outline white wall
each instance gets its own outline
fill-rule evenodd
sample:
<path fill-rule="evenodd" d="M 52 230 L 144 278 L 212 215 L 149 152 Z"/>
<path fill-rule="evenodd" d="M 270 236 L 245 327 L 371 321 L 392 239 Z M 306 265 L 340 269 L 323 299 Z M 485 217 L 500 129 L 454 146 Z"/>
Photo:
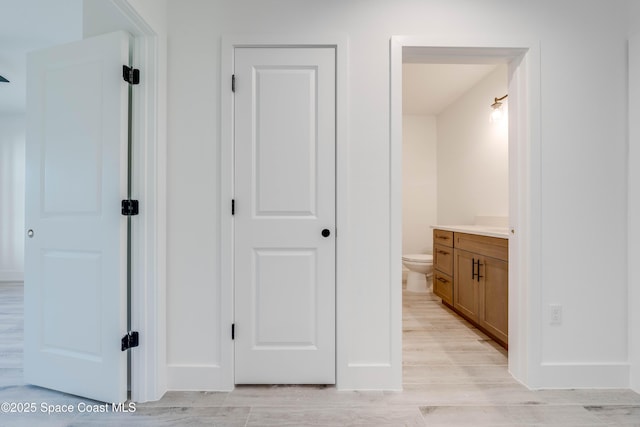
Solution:
<path fill-rule="evenodd" d="M 390 306 L 389 220 L 389 40 L 392 35 L 405 34 L 431 36 L 438 40 L 492 40 L 516 44 L 522 40 L 541 45 L 541 205 L 529 207 L 542 227 L 542 252 L 531 254 L 531 265 L 540 270 L 543 308 L 550 303 L 563 304 L 563 326 L 550 327 L 545 316 L 540 325 L 542 349 L 531 349 L 530 360 L 540 361 L 540 370 L 527 380 L 538 386 L 587 385 L 625 386 L 627 378 L 606 376 L 610 369 L 627 364 L 626 182 L 626 61 L 627 1 L 543 0 L 537 2 L 442 0 L 384 0 L 318 1 L 305 0 L 233 1 L 169 0 L 169 17 L 168 296 L 168 363 L 178 374 L 183 367 L 196 367 L 203 374 L 218 367 L 223 338 L 218 335 L 220 325 L 220 217 L 228 212 L 228 200 L 220 200 L 220 116 L 219 87 L 220 43 L 222 34 L 322 34 L 328 31 L 346 33 L 349 39 L 348 120 L 348 251 L 340 259 L 348 265 L 346 300 L 339 302 L 350 309 L 339 326 L 347 337 L 346 360 L 340 367 L 343 387 L 359 387 L 368 382 L 359 367 L 368 366 L 370 371 L 389 369 L 391 336 L 401 332 L 391 329 L 389 320 L 395 307 Z M 398 379 L 381 376 L 376 386 L 384 388 Z M 203 389 L 195 376 L 189 383 Z M 209 381 L 206 387 L 217 388 L 215 381 Z"/>
<path fill-rule="evenodd" d="M 495 70 L 437 116 L 438 140 L 438 175 L 437 179 L 438 187 L 438 222 L 443 225 L 460 224 L 474 224 L 475 216 L 508 216 L 509 177 L 508 136 L 507 117 L 500 123 L 489 123 L 490 105 L 496 97 L 501 97 L 507 93 L 507 65 L 498 65 Z M 508 102 L 503 102 L 505 113 L 508 109 Z"/>
<path fill-rule="evenodd" d="M 22 281 L 24 276 L 24 203 L 25 181 L 25 121 L 24 114 L 0 115 L 0 281 Z"/>
<path fill-rule="evenodd" d="M 542 294 L 542 347 L 540 356 L 543 363 L 553 367 L 541 383 L 560 381 L 571 372 L 587 367 L 586 372 L 603 374 L 610 367 L 614 373 L 617 364 L 627 364 L 627 346 L 626 201 L 627 189 L 626 94 L 626 19 L 615 12 L 609 14 L 592 2 L 580 11 L 565 2 L 547 22 L 556 37 L 542 37 L 542 116 L 542 190 L 540 211 L 542 232 L 541 274 Z M 581 25 L 593 27 L 600 21 L 609 30 L 609 37 L 596 31 L 570 30 L 560 17 L 578 13 L 581 17 Z M 549 326 L 549 304 L 561 304 L 563 308 L 563 325 Z M 592 100 L 608 97 L 612 108 L 606 112 Z M 596 58 L 609 64 L 595 64 Z M 597 382 L 607 382 L 603 377 Z"/>
<path fill-rule="evenodd" d="M 437 144 L 436 125 L 435 116 L 403 115 L 403 164 L 402 168 L 403 196 L 402 210 L 403 214 L 403 223 L 402 250 L 403 254 L 432 253 L 432 247 L 433 243 L 431 225 L 437 224 L 436 211 L 437 187 L 436 183 L 437 177 L 436 148 Z"/>
<path fill-rule="evenodd" d="M 162 45 L 166 44 L 167 18 L 167 0 L 114 0 L 107 1 L 101 0 L 83 0 L 83 35 L 85 38 L 114 31 L 123 30 L 130 31 L 133 35 L 137 32 L 132 25 L 128 18 L 124 17 L 120 8 L 125 8 L 130 5 L 145 21 L 156 32 L 160 42 L 159 54 L 163 53 Z"/>
<path fill-rule="evenodd" d="M 629 30 L 628 34 L 631 36 L 635 36 L 636 34 L 640 33 L 640 3 L 635 0 L 627 0 L 628 6 L 628 20 Z"/>

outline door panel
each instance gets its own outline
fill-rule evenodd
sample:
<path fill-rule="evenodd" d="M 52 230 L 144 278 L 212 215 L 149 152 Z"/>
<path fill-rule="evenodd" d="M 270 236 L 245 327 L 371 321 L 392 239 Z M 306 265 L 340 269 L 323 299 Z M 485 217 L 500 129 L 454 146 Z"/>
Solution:
<path fill-rule="evenodd" d="M 254 269 L 256 276 L 254 280 L 256 287 L 254 294 L 256 306 L 256 336 L 254 348 L 310 348 L 316 345 L 316 319 L 318 307 L 316 307 L 317 279 L 316 265 L 317 259 L 315 250 L 297 249 L 299 250 L 257 250 Z M 295 323 L 291 323 L 291 318 L 297 319 Z M 286 271 L 286 275 L 281 274 Z"/>
<path fill-rule="evenodd" d="M 126 219 L 120 215 L 120 201 L 127 195 L 128 139 L 128 88 L 122 77 L 122 65 L 129 63 L 129 36 L 124 33 L 113 33 L 32 53 L 28 57 L 26 177 L 26 227 L 34 232 L 25 244 L 25 341 L 24 374 L 25 382 L 106 402 L 123 402 L 127 396 L 127 353 L 120 350 L 120 340 L 127 332 L 127 236 Z"/>
<path fill-rule="evenodd" d="M 481 260 L 481 273 L 484 277 L 483 279 L 482 293 L 479 297 L 480 306 L 478 319 L 479 325 L 505 344 L 508 344 L 508 262 L 486 257 Z"/>
<path fill-rule="evenodd" d="M 235 345 L 235 379 L 237 384 L 248 383 L 335 383 L 335 50 L 331 48 L 235 48 L 236 91 L 235 96 L 235 252 L 234 256 L 236 340 Z M 324 238 L 321 233 L 326 227 L 331 234 Z"/>
<path fill-rule="evenodd" d="M 256 139 L 255 143 L 257 167 L 255 176 L 256 200 L 256 216 L 273 215 L 292 217 L 316 215 L 316 167 L 317 159 L 316 118 L 316 90 L 317 68 L 306 69 L 302 67 L 291 68 L 283 67 L 256 67 L 255 72 L 255 119 Z M 283 162 L 283 156 L 289 160 Z"/>
<path fill-rule="evenodd" d="M 474 257 L 477 259 L 476 255 L 462 250 L 454 249 L 454 256 L 455 279 L 454 290 L 454 308 L 464 315 L 471 319 L 476 319 L 478 311 L 478 283 L 473 276 L 474 269 L 473 265 Z"/>
<path fill-rule="evenodd" d="M 43 351 L 61 354 L 68 353 L 79 359 L 95 360 L 100 358 L 100 335 L 93 333 L 99 329 L 102 308 L 100 304 L 99 286 L 89 286 L 85 284 L 101 284 L 100 270 L 103 263 L 101 254 L 76 251 L 42 250 L 42 279 L 43 290 L 42 307 L 43 331 L 41 347 Z M 74 295 L 74 299 L 84 302 L 72 310 L 68 308 L 69 302 L 66 298 L 70 295 Z M 58 331 L 73 331 L 73 333 L 62 334 Z M 82 318 L 82 322 L 78 322 L 78 318 Z M 79 335 L 84 339 L 78 339 Z"/>
<path fill-rule="evenodd" d="M 43 156 L 44 214 L 69 216 L 75 214 L 98 214 L 100 210 L 101 170 L 101 148 L 100 127 L 103 96 L 101 63 L 96 61 L 74 63 L 46 70 L 44 90 L 44 123 Z M 69 96 L 69 88 L 83 88 L 78 91 Z M 65 102 L 65 108 L 60 108 L 60 102 Z"/>

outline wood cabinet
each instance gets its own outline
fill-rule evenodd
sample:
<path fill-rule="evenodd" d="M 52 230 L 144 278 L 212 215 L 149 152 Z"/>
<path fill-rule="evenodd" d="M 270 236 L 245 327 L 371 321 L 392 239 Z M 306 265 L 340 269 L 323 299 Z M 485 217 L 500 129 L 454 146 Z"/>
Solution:
<path fill-rule="evenodd" d="M 456 250 L 454 262 L 455 264 L 455 281 L 454 306 L 455 310 L 469 319 L 476 320 L 478 312 L 478 284 L 475 277 L 475 255 L 469 252 L 462 250 Z"/>
<path fill-rule="evenodd" d="M 477 321 L 479 326 L 502 344 L 506 346 L 508 343 L 508 262 L 488 257 L 480 257 L 480 266 L 483 276 L 479 284 L 478 307 L 478 314 Z"/>
<path fill-rule="evenodd" d="M 435 229 L 433 235 L 434 239 L 433 262 L 434 267 L 433 284 L 433 292 L 440 297 L 445 304 L 453 307 L 453 288 L 454 252 L 453 248 L 454 242 L 454 232 Z"/>
<path fill-rule="evenodd" d="M 451 276 L 447 275 L 435 270 L 433 277 L 433 292 L 440 297 L 445 304 L 451 306 L 454 304 L 453 299 L 453 280 Z"/>
<path fill-rule="evenodd" d="M 442 298 L 443 302 L 488 334 L 505 347 L 508 345 L 508 239 L 464 233 L 454 233 L 435 229 L 434 234 L 434 293 Z M 442 237 L 444 232 L 451 233 L 451 246 L 444 246 Z M 450 241 L 444 238 L 444 242 Z"/>
<path fill-rule="evenodd" d="M 435 229 L 433 234 L 434 238 L 434 245 L 437 244 L 448 247 L 453 247 L 454 239 L 454 233 L 450 231 Z"/>

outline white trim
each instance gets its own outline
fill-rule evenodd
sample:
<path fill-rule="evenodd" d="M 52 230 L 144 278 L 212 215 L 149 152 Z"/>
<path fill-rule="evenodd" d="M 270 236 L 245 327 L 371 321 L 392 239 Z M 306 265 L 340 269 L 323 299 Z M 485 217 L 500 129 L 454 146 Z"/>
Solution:
<path fill-rule="evenodd" d="M 510 98 L 509 131 L 510 229 L 516 231 L 510 240 L 509 301 L 510 310 L 509 329 L 509 370 L 516 379 L 531 387 L 535 387 L 541 377 L 539 370 L 542 359 L 541 278 L 541 137 L 540 113 L 541 109 L 540 91 L 540 49 L 538 43 L 532 43 L 527 46 L 527 54 L 509 63 L 509 88 Z M 511 97 L 512 93 L 519 95 Z"/>
<path fill-rule="evenodd" d="M 0 282 L 23 282 L 24 280 L 24 272 L 22 271 L 11 271 L 8 270 L 4 271 L 0 271 Z"/>
<path fill-rule="evenodd" d="M 402 128 L 402 52 L 405 45 L 404 38 L 393 36 L 390 41 L 390 118 L 389 187 L 389 212 L 390 266 L 389 270 L 390 298 L 391 363 L 394 368 L 393 373 L 395 389 L 402 389 L 402 286 L 398 286 L 402 279 L 402 154 L 403 139 Z"/>
<path fill-rule="evenodd" d="M 234 266 L 233 262 L 234 244 L 234 223 L 233 218 L 230 214 L 230 205 L 235 193 L 233 176 L 234 155 L 233 144 L 234 138 L 233 125 L 234 98 L 231 88 L 231 78 L 234 72 L 234 44 L 230 41 L 223 38 L 221 48 L 221 63 L 219 92 L 221 105 L 220 112 L 221 139 L 220 143 L 221 151 L 219 167 L 221 172 L 220 179 L 220 211 L 218 215 L 220 222 L 220 273 L 218 282 L 220 287 L 220 302 L 216 308 L 220 314 L 220 363 L 216 368 L 221 371 L 220 384 L 212 383 L 213 387 L 226 391 L 233 390 L 234 386 L 234 346 L 228 331 L 234 321 Z"/>
<path fill-rule="evenodd" d="M 234 318 L 233 309 L 233 218 L 230 214 L 230 201 L 234 198 L 233 177 L 233 98 L 230 87 L 234 66 L 234 48 L 239 47 L 267 47 L 330 46 L 336 48 L 336 234 L 336 320 L 336 385 L 339 389 L 346 375 L 347 365 L 345 322 L 348 318 L 349 307 L 340 303 L 345 301 L 347 270 L 343 260 L 346 253 L 348 208 L 348 178 L 347 84 L 348 66 L 347 61 L 348 40 L 346 36 L 330 34 L 314 36 L 252 35 L 244 36 L 223 36 L 221 47 L 220 97 L 221 107 L 221 153 L 219 166 L 221 171 L 220 208 L 219 214 L 221 235 L 220 242 L 221 266 L 219 281 L 221 288 L 219 311 L 222 337 L 229 337 L 221 342 L 220 364 L 199 369 L 221 369 L 221 376 L 209 375 L 212 382 L 207 389 L 230 390 L 234 389 L 234 346 L 228 333 Z"/>
<path fill-rule="evenodd" d="M 223 366 L 212 364 L 172 364 L 167 367 L 168 384 L 170 384 L 170 390 L 175 391 L 229 391 L 233 390 L 233 384 L 230 388 L 226 385 L 229 380 L 227 369 Z M 230 329 L 225 331 L 229 333 Z"/>
<path fill-rule="evenodd" d="M 626 363 L 594 364 L 587 363 L 583 364 L 575 363 L 544 363 L 540 366 L 538 383 L 543 385 L 534 388 L 539 389 L 545 389 L 608 388 L 625 389 L 629 387 L 630 364 Z"/>
<path fill-rule="evenodd" d="M 453 63 L 462 56 L 477 63 L 497 62 L 508 63 L 510 79 L 509 86 L 510 114 L 509 118 L 510 228 L 514 233 L 510 240 L 509 304 L 516 309 L 510 310 L 509 327 L 510 352 L 509 357 L 509 370 L 515 378 L 529 386 L 535 385 L 541 361 L 540 346 L 540 221 L 540 66 L 539 43 L 513 43 L 501 41 L 471 41 L 414 36 L 393 36 L 391 40 L 391 69 L 390 130 L 391 134 L 390 161 L 390 228 L 391 236 L 390 283 L 399 283 L 402 274 L 401 259 L 402 206 L 401 202 L 402 180 L 402 51 L 404 47 L 424 48 L 424 55 L 440 62 L 449 57 Z M 392 319 L 391 327 L 394 345 L 392 362 L 399 370 L 402 365 L 401 357 L 402 321 L 402 304 L 399 287 L 396 292 L 392 289 L 391 307 Z"/>
<path fill-rule="evenodd" d="M 640 124 L 638 120 L 640 116 L 640 34 L 635 34 L 629 38 L 628 51 L 628 134 L 627 195 L 628 208 L 627 219 L 627 264 L 628 286 L 628 330 L 630 373 L 629 378 L 630 388 L 640 393 L 640 314 L 638 310 L 640 303 L 640 275 L 635 264 L 640 256 L 640 184 Z"/>
<path fill-rule="evenodd" d="M 158 36 L 156 32 L 127 0 L 110 0 L 113 4 L 130 23 L 135 30 L 134 64 L 141 69 L 141 84 L 135 88 L 133 108 L 134 126 L 133 179 L 133 197 L 141 200 L 140 215 L 133 220 L 132 251 L 132 264 L 138 268 L 133 269 L 132 280 L 131 313 L 132 329 L 140 332 L 140 346 L 131 351 L 131 398 L 137 402 L 159 400 L 167 389 L 166 354 L 166 234 L 166 141 L 163 132 L 159 131 L 161 124 L 165 123 L 158 110 L 160 81 L 159 72 Z"/>

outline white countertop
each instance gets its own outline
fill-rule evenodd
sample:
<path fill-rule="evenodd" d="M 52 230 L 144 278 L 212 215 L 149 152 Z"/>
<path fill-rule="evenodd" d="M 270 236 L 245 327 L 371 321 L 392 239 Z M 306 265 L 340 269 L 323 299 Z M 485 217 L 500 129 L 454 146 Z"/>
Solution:
<path fill-rule="evenodd" d="M 449 231 L 466 233 L 493 237 L 504 238 L 509 238 L 509 234 L 508 227 L 495 226 L 491 225 L 432 225 L 431 228 Z"/>

